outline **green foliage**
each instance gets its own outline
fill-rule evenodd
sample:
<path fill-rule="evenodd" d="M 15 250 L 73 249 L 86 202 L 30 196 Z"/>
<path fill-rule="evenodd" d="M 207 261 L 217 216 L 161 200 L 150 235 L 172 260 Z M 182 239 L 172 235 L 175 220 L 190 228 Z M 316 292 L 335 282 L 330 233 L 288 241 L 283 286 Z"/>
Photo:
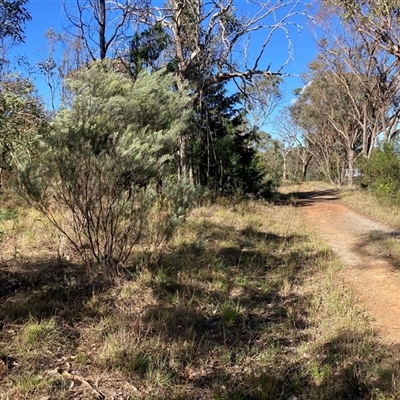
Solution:
<path fill-rule="evenodd" d="M 212 88 L 205 94 L 200 105 L 196 109 L 194 116 L 194 121 L 197 133 L 189 145 L 195 174 L 198 182 L 211 190 L 216 194 L 230 195 L 239 193 L 258 195 L 264 191 L 263 180 L 263 172 L 257 156 L 255 144 L 258 140 L 258 132 L 247 125 L 245 114 L 240 106 L 240 98 L 238 94 L 228 96 L 224 84 Z"/>
<path fill-rule="evenodd" d="M 398 204 L 400 203 L 400 155 L 394 144 L 385 143 L 379 148 L 374 151 L 370 159 L 364 160 L 360 165 L 360 169 L 362 173 L 362 185 L 369 188 L 379 197 L 384 200 L 388 200 Z"/>
<path fill-rule="evenodd" d="M 239 305 L 233 304 L 227 301 L 220 305 L 220 308 L 222 320 L 228 325 L 231 325 L 237 323 L 235 322 L 239 322 L 242 316 L 242 313 Z"/>
<path fill-rule="evenodd" d="M 276 191 L 281 184 L 283 171 L 283 163 L 281 153 L 281 148 L 282 144 L 278 141 L 271 138 L 269 134 L 264 133 L 262 139 L 259 144 L 258 152 L 256 158 L 258 165 L 257 169 L 262 172 L 263 179 L 262 181 L 264 198 Z"/>
<path fill-rule="evenodd" d="M 134 77 L 137 77 L 139 73 L 147 69 L 156 70 L 157 68 L 157 64 L 162 53 L 170 43 L 170 39 L 168 35 L 165 31 L 160 22 L 156 22 L 156 23 L 140 33 L 136 33 L 131 41 L 129 62 L 130 70 Z"/>
<path fill-rule="evenodd" d="M 178 183 L 171 173 L 176 169 L 174 162 L 178 136 L 186 126 L 189 117 L 185 111 L 188 98 L 185 94 L 172 91 L 174 81 L 171 75 L 161 72 L 151 75 L 143 74 L 134 84 L 129 77 L 113 72 L 104 61 L 77 72 L 66 84 L 74 98 L 69 108 L 65 107 L 56 115 L 48 135 L 42 138 L 44 155 L 38 162 L 28 162 L 20 172 L 20 185 L 23 193 L 68 239 L 88 264 L 94 259 L 97 266 L 112 267 L 126 264 L 133 249 L 139 243 L 158 247 L 170 239 L 175 228 L 184 218 L 193 202 L 194 190 L 184 182 Z"/>
<path fill-rule="evenodd" d="M 0 208 L 0 222 L 4 222 L 8 221 L 15 220 L 17 219 L 18 215 L 17 211 L 14 209 L 8 209 Z"/>
<path fill-rule="evenodd" d="M 24 37 L 23 35 L 24 33 L 23 27 L 25 23 L 31 20 L 31 17 L 25 6 L 28 0 L 0 0 L 0 39 L 3 39 L 9 37 L 18 42 L 22 42 Z"/>
<path fill-rule="evenodd" d="M 372 0 L 363 1 L 355 0 L 325 0 L 325 3 L 337 8 L 339 14 L 343 21 L 347 23 L 354 23 L 355 19 L 360 19 L 362 23 L 366 24 L 369 22 L 373 22 L 379 18 L 384 18 L 389 15 L 398 16 L 398 10 L 400 6 L 400 2 L 397 0 L 382 0 L 378 1 Z M 365 21 L 361 20 L 361 15 Z"/>
<path fill-rule="evenodd" d="M 57 328 L 56 323 L 54 318 L 48 320 L 36 321 L 31 318 L 26 324 L 23 328 L 20 334 L 20 338 L 22 345 L 29 349 L 35 346 L 45 347 L 49 346 L 50 347 L 53 343 L 54 339 L 57 335 Z"/>
<path fill-rule="evenodd" d="M 224 157 L 225 167 L 225 177 L 222 189 L 222 193 L 238 193 L 238 190 L 244 194 L 259 195 L 264 195 L 265 191 L 263 185 L 263 180 L 264 176 L 260 164 L 257 159 L 257 154 L 253 144 L 257 141 L 257 136 L 258 132 L 248 128 L 242 125 L 240 128 L 232 132 L 230 136 L 225 138 L 229 140 L 227 148 L 227 151 L 222 153 Z M 243 128 L 247 130 L 242 131 Z"/>
<path fill-rule="evenodd" d="M 33 84 L 30 80 L 21 77 L 17 75 L 3 75 L 0 80 L 0 171 L 4 169 L 9 169 L 19 163 L 21 157 L 34 157 L 38 142 L 39 134 L 44 132 L 47 126 L 47 117 L 41 100 L 36 96 Z M 0 174 L 0 185 L 1 183 L 1 172 Z"/>
<path fill-rule="evenodd" d="M 5 223 L 8 221 L 13 221 L 17 220 L 18 216 L 18 212 L 14 209 L 4 208 L 0 208 L 0 223 Z M 7 231 L 2 229 L 0 231 L 0 243 L 3 241 Z"/>

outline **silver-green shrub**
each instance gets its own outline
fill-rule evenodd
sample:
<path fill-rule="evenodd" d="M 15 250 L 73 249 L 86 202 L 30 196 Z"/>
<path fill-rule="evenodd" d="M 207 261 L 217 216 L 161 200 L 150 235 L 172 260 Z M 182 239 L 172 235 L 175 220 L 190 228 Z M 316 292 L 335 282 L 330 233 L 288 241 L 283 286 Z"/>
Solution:
<path fill-rule="evenodd" d="M 54 118 L 49 132 L 42 142 L 42 156 L 35 162 L 26 163 L 19 173 L 21 191 L 69 240 L 88 265 L 96 265 L 111 269 L 127 265 L 134 247 L 157 247 L 169 240 L 175 228 L 186 216 L 193 202 L 194 189 L 184 182 L 178 182 L 175 175 L 175 159 L 179 134 L 189 125 L 188 106 L 189 98 L 187 94 L 176 92 L 172 75 L 162 72 L 141 75 L 134 83 L 128 76 L 113 71 L 109 64 L 102 61 L 76 73 L 65 83 L 71 95 L 70 105 L 64 105 Z"/>

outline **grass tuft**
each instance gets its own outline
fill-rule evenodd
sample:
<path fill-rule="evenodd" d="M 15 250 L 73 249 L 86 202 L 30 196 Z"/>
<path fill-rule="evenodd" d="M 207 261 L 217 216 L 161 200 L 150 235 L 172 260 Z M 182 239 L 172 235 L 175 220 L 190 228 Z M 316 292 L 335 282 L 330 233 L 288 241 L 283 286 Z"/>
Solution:
<path fill-rule="evenodd" d="M 56 322 L 54 318 L 50 318 L 39 321 L 35 319 L 30 319 L 22 328 L 19 334 L 19 336 L 22 348 L 21 351 L 29 351 L 33 349 L 39 350 L 43 350 L 48 349 L 54 346 L 54 344 L 57 344 L 59 340 L 59 331 Z"/>

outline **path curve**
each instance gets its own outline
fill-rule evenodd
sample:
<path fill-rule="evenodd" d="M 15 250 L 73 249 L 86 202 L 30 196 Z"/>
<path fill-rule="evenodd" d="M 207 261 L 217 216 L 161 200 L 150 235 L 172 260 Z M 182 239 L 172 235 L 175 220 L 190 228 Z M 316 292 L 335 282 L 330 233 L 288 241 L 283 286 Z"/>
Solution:
<path fill-rule="evenodd" d="M 395 264 L 390 255 L 378 250 L 373 252 L 368 244 L 375 242 L 375 246 L 386 237 L 400 238 L 400 232 L 382 223 L 374 221 L 340 203 L 336 192 L 332 190 L 323 190 L 303 193 L 297 203 L 307 223 L 316 231 L 320 233 L 345 266 L 343 273 L 346 279 L 353 288 L 361 305 L 372 320 L 375 328 L 382 341 L 393 344 L 400 344 L 400 269 Z"/>

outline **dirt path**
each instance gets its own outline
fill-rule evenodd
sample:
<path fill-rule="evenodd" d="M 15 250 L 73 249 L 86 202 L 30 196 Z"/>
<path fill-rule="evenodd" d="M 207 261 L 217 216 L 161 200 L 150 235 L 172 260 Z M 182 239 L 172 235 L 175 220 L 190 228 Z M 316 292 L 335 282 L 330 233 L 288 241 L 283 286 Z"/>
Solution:
<path fill-rule="evenodd" d="M 371 318 L 378 333 L 385 343 L 400 344 L 400 268 L 395 266 L 389 255 L 379 250 L 379 242 L 388 237 L 400 237 L 400 232 L 386 225 L 369 219 L 346 206 L 339 203 L 335 192 L 330 190 L 320 190 L 322 191 L 304 193 L 298 203 L 306 221 L 322 235 L 341 260 L 346 267 L 343 272 L 346 280 L 351 284 L 362 306 Z"/>

